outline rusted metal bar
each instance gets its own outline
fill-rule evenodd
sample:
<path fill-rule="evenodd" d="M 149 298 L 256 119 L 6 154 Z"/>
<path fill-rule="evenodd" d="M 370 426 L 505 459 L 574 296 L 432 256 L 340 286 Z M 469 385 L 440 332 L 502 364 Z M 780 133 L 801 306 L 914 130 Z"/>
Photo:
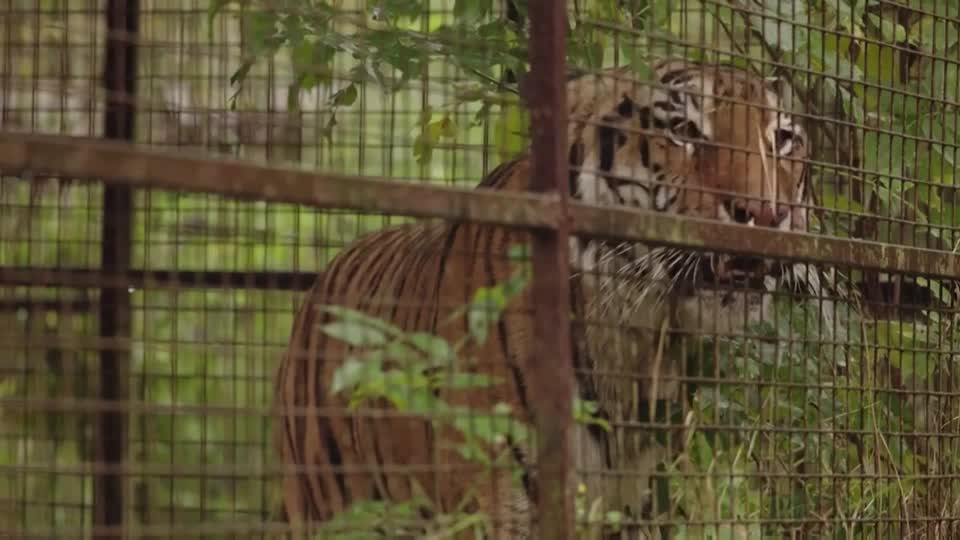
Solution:
<path fill-rule="evenodd" d="M 0 267 L 0 286 L 58 286 L 78 288 L 163 289 L 208 288 L 234 288 L 301 291 L 308 289 L 317 277 L 317 272 L 269 272 L 209 271 L 129 270 L 122 272 L 106 272 L 99 269 L 69 268 Z M 51 306 L 61 305 L 56 301 L 48 301 Z"/>
<path fill-rule="evenodd" d="M 136 56 L 136 40 L 138 32 L 139 0 L 108 0 L 106 7 L 106 48 L 103 81 L 106 97 L 104 136 L 109 139 L 133 141 L 135 136 L 134 126 L 137 67 Z M 111 184 L 104 189 L 101 247 L 101 265 L 105 272 L 125 272 L 130 268 L 132 245 L 133 188 L 129 185 Z M 95 474 L 93 486 L 94 512 L 94 528 L 104 530 L 94 533 L 95 538 L 109 540 L 122 538 L 125 510 L 124 476 L 116 473 Z M 103 412 L 96 415 L 95 461 L 106 465 L 123 464 L 126 456 L 127 420 L 124 412 Z M 115 350 L 101 350 L 98 378 L 98 398 L 105 402 L 123 403 L 128 400 L 127 376 L 130 358 L 128 351 Z M 128 338 L 131 334 L 131 305 L 129 293 L 125 289 L 103 288 L 100 293 L 99 326 L 100 336 L 106 338 Z"/>
<path fill-rule="evenodd" d="M 301 529 L 290 523 L 239 519 L 235 521 L 228 521 L 182 524 L 146 525 L 137 528 L 137 537 L 148 538 L 211 538 L 224 537 L 297 538 L 303 535 L 296 535 Z M 114 536 L 123 533 L 120 527 L 96 527 L 91 531 L 81 527 L 70 528 L 64 527 L 36 526 L 25 529 L 15 529 L 3 532 L 10 534 L 9 538 L 15 538 L 36 540 L 53 538 L 68 539 L 87 539 L 91 533 L 100 537 L 107 535 Z"/>
<path fill-rule="evenodd" d="M 299 204 L 314 207 L 496 224 L 533 230 L 554 228 L 559 219 L 556 200 L 532 193 L 509 193 L 399 182 L 258 165 L 236 160 L 194 157 L 124 144 L 59 136 L 0 132 L 0 174 L 21 175 L 40 171 L 64 178 L 91 179 L 132 186 L 214 194 L 232 198 Z M 598 207 L 570 201 L 571 232 L 585 236 L 741 253 L 762 253 L 772 257 L 907 274 L 955 279 L 960 271 L 960 258 L 950 252 L 852 239 L 766 229 L 625 208 Z"/>
<path fill-rule="evenodd" d="M 55 300 L 45 299 L 45 300 L 26 298 L 10 298 L 6 299 L 0 298 L 0 313 L 7 312 L 15 312 L 20 310 L 38 312 L 49 312 L 74 313 L 80 315 L 88 315 L 98 303 L 87 298 L 77 299 Z M 0 285 L 5 285 L 1 279 Z"/>
<path fill-rule="evenodd" d="M 335 208 L 424 217 L 448 218 L 453 215 L 466 220 L 495 223 L 518 218 L 514 213 L 522 212 L 537 226 L 550 226 L 551 219 L 534 195 L 476 191 L 389 180 L 376 180 L 368 177 L 332 174 L 252 164 L 237 160 L 213 159 L 180 151 L 176 153 L 119 143 L 70 137 L 0 132 L 0 174 L 11 175 L 50 176 L 86 180 L 91 179 L 140 187 L 222 195 L 232 198 L 311 205 L 320 208 Z M 505 205 L 495 209 L 489 205 L 496 201 L 512 201 L 513 205 Z M 493 209 L 495 214 L 484 213 Z"/>
<path fill-rule="evenodd" d="M 570 449 L 568 433 L 572 420 L 573 374 L 570 333 L 570 276 L 568 240 L 570 232 L 569 207 L 567 199 L 565 146 L 567 129 L 565 67 L 566 4 L 558 0 L 534 0 L 528 5 L 530 26 L 529 56 L 531 69 L 525 95 L 535 97 L 527 102 L 531 123 L 531 172 L 534 190 L 554 202 L 559 214 L 555 228 L 538 229 L 532 233 L 532 295 L 534 303 L 534 354 L 530 361 L 528 391 L 533 409 L 537 438 L 537 486 L 536 517 L 540 538 L 554 540 L 573 539 L 574 515 Z"/>

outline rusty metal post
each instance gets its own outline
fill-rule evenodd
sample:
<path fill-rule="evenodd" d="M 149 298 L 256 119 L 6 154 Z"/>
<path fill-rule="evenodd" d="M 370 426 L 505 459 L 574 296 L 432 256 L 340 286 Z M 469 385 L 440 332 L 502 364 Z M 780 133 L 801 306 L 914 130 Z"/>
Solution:
<path fill-rule="evenodd" d="M 136 40 L 138 32 L 139 0 L 108 0 L 106 10 L 106 45 L 103 81 L 106 98 L 104 136 L 109 139 L 133 141 L 137 66 L 136 59 Z M 113 407 L 96 413 L 95 458 L 98 463 L 108 467 L 95 475 L 93 489 L 95 539 L 121 539 L 125 510 L 125 479 L 119 467 L 125 462 L 127 442 L 127 420 L 123 411 Z M 118 274 L 130 270 L 132 239 L 133 191 L 130 186 L 109 184 L 104 187 L 102 228 L 101 267 L 106 274 Z M 128 397 L 129 352 L 106 347 L 101 353 L 98 377 L 98 398 L 105 404 L 123 404 Z M 99 333 L 104 338 L 128 338 L 131 334 L 131 303 L 127 289 L 115 285 L 102 286 L 99 313 Z"/>
<path fill-rule="evenodd" d="M 535 415 L 538 453 L 538 495 L 536 519 L 539 524 L 540 538 L 558 540 L 573 539 L 573 491 L 570 485 L 571 473 L 570 447 L 568 433 L 572 419 L 573 374 L 570 334 L 570 280 L 568 240 L 571 226 L 567 199 L 566 140 L 567 127 L 565 73 L 566 2 L 559 0 L 531 0 L 528 8 L 530 27 L 529 55 L 531 70 L 524 91 L 531 117 L 533 189 L 556 198 L 559 219 L 554 230 L 541 230 L 533 233 L 532 259 L 535 332 L 529 391 Z"/>

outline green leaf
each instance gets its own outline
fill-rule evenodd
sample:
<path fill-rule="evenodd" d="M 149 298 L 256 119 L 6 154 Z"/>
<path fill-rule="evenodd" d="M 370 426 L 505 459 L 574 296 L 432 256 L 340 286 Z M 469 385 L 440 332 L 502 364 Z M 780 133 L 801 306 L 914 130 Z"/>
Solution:
<path fill-rule="evenodd" d="M 371 375 L 379 375 L 382 367 L 382 357 L 373 356 L 362 360 L 354 358 L 349 358 L 339 367 L 335 371 L 333 375 L 330 390 L 333 393 L 339 393 L 345 390 L 350 390 L 365 381 L 370 382 Z"/>
<path fill-rule="evenodd" d="M 423 366 L 412 366 L 404 371 L 393 369 L 385 372 L 383 377 L 382 396 L 387 398 L 395 408 L 401 411 L 425 415 L 442 414 L 450 408 L 436 396 L 428 378 L 422 372 Z"/>
<path fill-rule="evenodd" d="M 402 366 L 407 366 L 416 361 L 422 360 L 421 355 L 415 350 L 409 347 L 403 342 L 398 340 L 388 344 L 384 350 L 384 352 L 388 358 L 399 362 Z"/>
<path fill-rule="evenodd" d="M 432 153 L 433 145 L 428 142 L 423 134 L 420 134 L 414 140 L 412 146 L 412 152 L 416 162 L 421 165 L 429 163 L 432 158 Z"/>
<path fill-rule="evenodd" d="M 448 115 L 439 116 L 426 111 L 423 116 L 429 119 L 422 125 L 420 134 L 416 137 L 413 147 L 413 153 L 416 158 L 418 163 L 423 164 L 428 163 L 431 159 L 433 147 L 443 138 L 454 138 L 456 135 L 457 126 L 454 120 Z"/>
<path fill-rule="evenodd" d="M 602 42 L 598 40 L 590 43 L 585 43 L 582 48 L 583 54 L 583 60 L 582 64 L 586 67 L 594 69 L 598 69 L 603 65 L 605 48 Z"/>
<path fill-rule="evenodd" d="M 949 2 L 942 0 L 914 0 L 907 2 L 901 2 L 931 13 L 933 13 L 941 17 L 960 18 L 960 4 L 953 2 Z"/>
<path fill-rule="evenodd" d="M 515 261 L 529 262 L 531 254 L 530 253 L 530 245 L 523 243 L 525 244 L 514 244 L 510 245 L 507 251 L 508 259 Z"/>
<path fill-rule="evenodd" d="M 525 149 L 528 143 L 529 118 L 526 108 L 521 105 L 516 96 L 507 96 L 508 103 L 500 106 L 500 114 L 496 115 L 491 135 L 492 145 L 503 159 L 509 159 L 514 157 Z"/>
<path fill-rule="evenodd" d="M 866 211 L 861 204 L 849 198 L 845 195 L 836 193 L 835 189 L 831 185 L 830 187 L 824 186 L 820 194 L 822 205 L 825 209 L 835 210 L 860 214 Z"/>
<path fill-rule="evenodd" d="M 236 0 L 212 0 L 208 6 L 207 15 L 208 39 L 213 42 L 214 38 L 214 21 L 216 18 L 223 10 L 226 6 L 234 2 Z"/>
<path fill-rule="evenodd" d="M 529 437 L 529 432 L 527 426 L 511 416 L 492 414 L 486 414 L 481 411 L 463 411 L 455 415 L 453 422 L 454 427 L 469 436 L 478 438 L 490 444 L 499 444 L 508 440 L 514 443 L 524 443 Z"/>
<path fill-rule="evenodd" d="M 479 21 L 491 12 L 493 4 L 492 0 L 456 0 L 454 6 L 453 13 L 455 17 L 469 23 Z"/>
<path fill-rule="evenodd" d="M 437 378 L 439 381 L 436 385 L 451 389 L 476 388 L 489 387 L 501 382 L 500 378 L 478 373 L 455 373 L 451 375 L 440 374 Z"/>
<path fill-rule="evenodd" d="M 425 353 L 431 366 L 436 366 L 446 364 L 450 362 L 454 359 L 454 350 L 446 340 L 441 337 L 426 333 L 419 332 L 408 335 L 406 339 L 415 347 Z"/>
<path fill-rule="evenodd" d="M 695 455 L 698 461 L 697 464 L 704 468 L 708 467 L 713 462 L 714 456 L 714 451 L 703 432 L 697 432 L 694 436 Z"/>
<path fill-rule="evenodd" d="M 347 322 L 354 323 L 361 326 L 370 327 L 378 330 L 385 334 L 395 338 L 403 336 L 404 332 L 398 328 L 378 318 L 370 316 L 360 311 L 343 306 L 333 305 L 321 305 L 317 307 L 318 313 L 326 313 L 331 315 L 335 318 Z"/>
<path fill-rule="evenodd" d="M 619 532 L 623 521 L 623 514 L 618 511 L 607 511 L 605 514 L 605 523 L 612 527 L 612 532 Z"/>
<path fill-rule="evenodd" d="M 594 416 L 599 410 L 599 406 L 596 402 L 583 400 L 575 396 L 572 409 L 574 420 L 585 425 L 596 425 L 610 433 L 612 429 L 607 420 Z"/>
<path fill-rule="evenodd" d="M 802 26 L 807 23 L 807 14 L 809 10 L 805 1 L 797 0 L 788 3 L 777 0 L 757 0 L 763 7 L 764 16 L 758 15 L 750 15 L 749 19 L 753 29 L 761 34 L 763 40 L 775 49 L 790 53 L 796 52 L 804 45 L 808 43 L 808 30 Z M 742 16 L 743 12 L 738 11 Z"/>
<path fill-rule="evenodd" d="M 321 326 L 321 330 L 329 336 L 357 347 L 370 346 L 383 346 L 387 341 L 387 337 L 385 333 L 378 329 L 370 326 L 365 326 L 352 321 L 340 321 L 334 322 Z"/>
<path fill-rule="evenodd" d="M 334 106 L 351 106 L 356 101 L 358 94 L 357 87 L 353 84 L 351 84 L 335 93 L 331 98 Z"/>
<path fill-rule="evenodd" d="M 934 60 L 928 62 L 923 72 L 924 80 L 929 87 L 928 93 L 937 100 L 946 100 L 956 104 L 960 99 L 960 68 L 953 61 L 949 62 L 941 60 Z M 952 143 L 956 143 L 955 139 Z"/>
<path fill-rule="evenodd" d="M 330 66 L 337 50 L 319 41 L 312 41 L 304 39 L 294 45 L 291 52 L 291 59 L 294 72 L 300 79 L 302 87 L 308 90 L 320 84 L 330 80 Z"/>
<path fill-rule="evenodd" d="M 400 18 L 406 18 L 414 20 L 420 17 L 424 11 L 424 3 L 420 0 L 378 0 L 377 4 L 381 8 L 381 12 L 385 18 L 395 21 Z"/>
<path fill-rule="evenodd" d="M 279 43 L 274 39 L 277 33 L 277 29 L 278 15 L 275 11 L 267 9 L 268 10 L 250 11 L 244 13 L 244 28 L 246 32 L 246 38 L 245 42 L 247 53 L 253 56 L 258 56 L 276 47 Z"/>
<path fill-rule="evenodd" d="M 453 447 L 461 457 L 468 461 L 488 466 L 493 464 L 489 454 L 484 448 L 476 444 L 464 443 Z"/>
<path fill-rule="evenodd" d="M 423 383 L 420 385 L 420 376 L 416 376 L 411 383 L 410 387 L 404 391 L 397 391 L 393 394 L 396 396 L 402 395 L 402 398 L 394 398 L 399 409 L 428 416 L 439 413 L 443 413 L 445 408 L 441 404 L 442 402 L 434 395 L 434 391 L 429 387 L 425 378 L 423 378 Z M 402 403 L 399 399 L 403 399 Z"/>
<path fill-rule="evenodd" d="M 478 343 L 482 343 L 486 341 L 490 326 L 498 320 L 501 312 L 506 304 L 507 300 L 502 288 L 492 287 L 479 290 L 475 295 L 468 312 L 468 330 L 471 337 Z"/>
<path fill-rule="evenodd" d="M 858 66 L 862 69 L 867 80 L 889 87 L 899 87 L 900 62 L 896 50 L 891 47 L 873 43 L 864 43 L 862 51 L 857 60 Z M 891 94 L 891 92 L 883 92 L 879 95 Z M 875 88 L 871 90 L 878 92 Z"/>
<path fill-rule="evenodd" d="M 467 308 L 468 328 L 469 334 L 476 343 L 485 343 L 489 331 L 489 327 L 497 321 L 511 298 L 520 292 L 526 285 L 527 281 L 525 272 L 521 269 L 515 273 L 503 283 L 490 287 L 481 288 L 477 290 Z"/>
<path fill-rule="evenodd" d="M 868 19 L 875 27 L 879 29 L 884 40 L 888 42 L 904 42 L 907 38 L 907 30 L 901 25 L 896 22 L 890 17 L 881 17 L 872 13 L 867 14 Z"/>
<path fill-rule="evenodd" d="M 508 415 L 512 413 L 513 409 L 508 403 L 503 402 L 499 402 L 493 406 L 493 410 L 494 414 L 503 415 Z"/>
<path fill-rule="evenodd" d="M 953 295 L 948 287 L 944 286 L 939 280 L 932 280 L 922 277 L 917 277 L 916 280 L 917 284 L 930 290 L 934 295 L 936 297 L 947 306 L 951 306 L 953 303 Z"/>
<path fill-rule="evenodd" d="M 869 131 L 864 134 L 863 167 L 865 172 L 874 173 L 881 176 L 899 178 L 905 176 L 904 163 L 913 163 L 916 149 L 915 141 L 906 140 L 901 136 Z M 895 195 L 899 197 L 899 192 Z"/>
<path fill-rule="evenodd" d="M 845 51 L 849 49 L 852 41 L 847 37 L 840 37 L 830 34 L 818 32 L 810 32 L 810 50 L 815 56 L 812 60 L 813 65 L 825 74 L 847 81 L 858 81 L 863 80 L 865 75 L 860 66 L 849 59 Z M 847 85 L 839 85 L 844 90 L 848 90 Z"/>
<path fill-rule="evenodd" d="M 250 70 L 255 65 L 255 61 L 251 59 L 242 61 L 240 66 L 231 76 L 229 80 L 231 85 L 235 85 L 241 83 L 246 77 Z"/>
<path fill-rule="evenodd" d="M 930 146 L 932 153 L 928 158 L 919 160 L 917 177 L 922 178 L 928 178 L 932 181 L 945 185 L 953 185 L 957 166 L 957 132 L 950 125 L 958 125 L 958 117 L 954 114 L 948 113 L 937 115 L 919 123 L 920 132 L 921 136 L 931 141 Z"/>
<path fill-rule="evenodd" d="M 863 1 L 853 0 L 853 4 L 857 8 L 855 12 L 848 0 L 835 0 L 837 1 L 825 2 L 824 5 L 828 10 L 832 10 L 836 15 L 839 26 L 849 32 L 853 32 L 855 29 L 860 27 L 865 11 L 866 2 Z"/>
<path fill-rule="evenodd" d="M 958 33 L 955 23 L 939 18 L 935 18 L 931 16 L 924 16 L 919 22 L 914 25 L 915 31 L 912 33 L 917 36 L 923 48 L 935 53 L 944 53 L 958 43 Z"/>
<path fill-rule="evenodd" d="M 886 355 L 891 365 L 899 369 L 904 377 L 915 376 L 920 380 L 924 380 L 930 375 L 930 363 L 927 350 L 929 341 L 928 329 L 925 325 L 918 323 L 903 323 L 899 321 L 875 321 L 873 336 L 876 344 L 884 349 L 879 352 Z"/>
<path fill-rule="evenodd" d="M 311 537 L 315 540 L 367 540 L 373 538 L 387 537 L 382 533 L 372 533 L 371 529 L 391 523 L 395 524 L 416 522 L 421 517 L 421 509 L 430 507 L 430 502 L 422 497 L 414 497 L 406 501 L 400 502 L 369 499 L 360 499 L 352 503 L 342 512 L 335 514 L 333 518 L 320 524 Z"/>

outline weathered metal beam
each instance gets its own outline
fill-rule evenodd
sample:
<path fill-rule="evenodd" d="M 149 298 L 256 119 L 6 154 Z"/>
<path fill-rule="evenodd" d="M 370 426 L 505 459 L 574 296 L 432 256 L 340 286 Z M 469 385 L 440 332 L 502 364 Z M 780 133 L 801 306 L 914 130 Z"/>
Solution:
<path fill-rule="evenodd" d="M 98 269 L 69 268 L 0 267 L 0 286 L 58 286 L 76 288 L 155 289 L 220 288 L 234 288 L 299 291 L 308 289 L 318 277 L 317 272 L 271 272 L 132 270 L 121 272 L 110 272 Z M 55 305 L 57 301 L 50 301 L 51 305 Z"/>
<path fill-rule="evenodd" d="M 568 240 L 570 233 L 566 151 L 567 115 L 565 75 L 566 3 L 562 0 L 534 0 L 528 3 L 530 74 L 525 89 L 530 116 L 532 188 L 548 200 L 555 201 L 556 214 L 555 227 L 534 229 L 532 236 L 532 297 L 534 305 L 534 352 L 529 361 L 527 391 L 533 412 L 536 431 L 537 465 L 536 513 L 533 519 L 538 526 L 539 538 L 546 540 L 564 540 L 574 538 L 574 493 L 571 483 L 571 451 L 568 433 L 572 423 L 573 373 L 570 325 L 570 272 Z"/>
<path fill-rule="evenodd" d="M 542 208 L 536 195 L 474 191 L 427 184 L 264 166 L 238 160 L 213 159 L 184 151 L 174 152 L 99 140 L 19 133 L 0 132 L 0 174 L 12 176 L 26 174 L 88 180 L 99 180 L 145 188 L 216 194 L 232 198 L 301 204 L 324 208 L 336 208 L 420 217 L 456 217 L 467 220 L 495 223 L 520 219 L 532 220 L 531 226 L 552 227 L 549 216 L 542 215 Z"/>
<path fill-rule="evenodd" d="M 137 72 L 136 43 L 139 26 L 139 0 L 108 0 L 106 7 L 106 27 L 107 33 L 103 79 L 106 101 L 104 120 L 104 135 L 107 139 L 133 141 L 135 137 L 134 121 Z M 109 184 L 104 188 L 102 209 L 101 262 L 104 272 L 125 272 L 130 268 L 133 243 L 133 187 L 125 184 Z M 125 476 L 117 473 L 94 474 L 93 487 L 94 515 L 94 537 L 100 540 L 120 539 L 126 513 Z M 128 421 L 124 412 L 104 411 L 96 415 L 94 452 L 96 464 L 121 465 L 126 461 Z M 101 350 L 98 374 L 98 398 L 105 402 L 126 403 L 129 397 L 128 377 L 131 356 L 127 350 Z M 105 288 L 100 291 L 99 333 L 102 338 L 128 338 L 131 334 L 131 300 L 125 289 Z"/>
<path fill-rule="evenodd" d="M 0 313 L 21 311 L 34 312 L 47 312 L 52 311 L 64 314 L 88 315 L 99 303 L 87 298 L 65 299 L 61 300 L 47 299 L 15 298 L 0 298 Z M 0 285 L 7 285 L 1 278 Z M 0 274 L 4 270 L 0 269 Z"/>
<path fill-rule="evenodd" d="M 529 193 L 509 193 L 410 183 L 356 176 L 338 175 L 251 164 L 242 161 L 206 158 L 109 142 L 50 135 L 0 132 L 0 173 L 6 175 L 43 174 L 178 191 L 217 194 L 226 197 L 298 204 L 307 206 L 490 223 L 535 230 L 555 227 L 560 220 L 555 199 Z M 950 252 L 801 233 L 780 231 L 624 208 L 600 207 L 570 202 L 571 232 L 588 236 L 744 253 L 763 253 L 769 256 L 900 273 L 956 278 L 960 270 L 960 259 Z"/>

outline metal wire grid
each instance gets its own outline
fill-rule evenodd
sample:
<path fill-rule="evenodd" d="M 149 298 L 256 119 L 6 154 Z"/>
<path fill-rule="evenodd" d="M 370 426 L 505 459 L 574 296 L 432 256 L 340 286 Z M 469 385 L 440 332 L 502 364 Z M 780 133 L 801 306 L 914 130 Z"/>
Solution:
<path fill-rule="evenodd" d="M 825 338 L 826 328 L 798 315 L 798 300 L 783 299 L 785 314 L 775 321 L 780 351 L 738 356 L 729 372 L 684 376 L 684 382 L 702 385 L 694 407 L 697 430 L 685 455 L 691 470 L 671 471 L 673 504 L 647 524 L 673 523 L 689 532 L 699 524 L 743 535 L 778 534 L 818 535 L 839 530 L 860 536 L 951 538 L 956 532 L 954 443 L 956 408 L 950 362 L 954 351 L 948 321 L 953 312 L 930 301 L 930 276 L 904 281 L 895 276 L 869 274 L 858 280 L 859 268 L 836 268 L 866 294 L 868 313 L 884 317 L 848 327 L 846 337 Z M 272 365 L 287 339 L 295 294 L 282 291 L 167 290 L 132 290 L 132 344 L 120 345 L 98 338 L 90 305 L 96 303 L 96 290 L 8 288 L 13 339 L 16 397 L 50 384 L 30 405 L 39 405 L 4 436 L 11 454 L 29 439 L 37 442 L 40 463 L 77 464 L 90 442 L 91 415 L 63 410 L 64 396 L 90 393 L 95 353 L 111 346 L 125 347 L 131 358 L 130 396 L 143 401 L 143 410 L 129 418 L 130 502 L 141 529 L 190 522 L 247 519 L 268 521 L 273 510 L 267 474 L 227 472 L 225 481 L 204 473 L 224 463 L 269 464 L 263 417 Z M 398 98 L 390 109 L 364 88 L 357 118 L 338 112 L 339 132 L 323 144 L 291 143 L 267 127 L 285 124 L 283 68 L 271 67 L 246 79 L 251 109 L 231 116 L 222 79 L 236 65 L 225 59 L 240 46 L 228 39 L 238 34 L 224 22 L 209 42 L 195 24 L 207 14 L 201 5 L 143 4 L 139 99 L 155 100 L 141 106 L 138 140 L 152 144 L 201 145 L 241 156 L 296 160 L 328 170 L 420 180 L 430 179 L 430 169 L 397 163 L 385 150 L 409 151 L 401 129 L 385 125 L 416 113 L 421 100 Z M 905 130 L 896 119 L 857 114 L 841 106 L 802 114 L 819 132 L 813 173 L 818 187 L 834 186 L 822 209 L 827 232 L 938 249 L 952 248 L 956 226 L 948 221 L 954 198 L 947 132 L 940 139 L 939 165 L 914 150 L 910 157 L 911 145 L 931 142 Z M 299 208 L 231 202 L 211 196 L 186 196 L 148 190 L 137 196 L 133 267 L 217 272 L 314 271 L 365 228 L 383 226 L 385 218 L 362 221 L 351 214 L 313 213 Z M 75 186 L 63 196 L 30 201 L 25 183 L 7 181 L 4 217 L 32 214 L 28 232 L 4 233 L 3 264 L 16 267 L 98 266 L 99 227 L 79 225 L 99 217 L 100 186 Z M 92 523 L 90 474 L 52 472 L 47 485 L 19 452 L 7 474 L 15 482 L 11 528 L 45 525 L 58 534 L 67 526 Z M 932 53 L 867 35 L 857 39 L 881 59 L 892 50 L 911 59 L 914 69 L 927 63 L 944 66 L 942 90 L 887 89 L 888 77 L 879 68 L 853 84 L 841 67 L 834 81 L 812 86 L 816 105 L 830 104 L 829 96 L 871 88 L 906 110 L 910 98 L 948 104 L 957 100 L 946 83 L 956 64 L 948 46 Z M 802 23 L 795 3 L 788 14 L 768 6 L 748 7 L 765 28 L 796 33 L 800 29 L 845 38 L 825 16 Z M 748 55 L 706 43 L 703 29 L 682 16 L 692 3 L 684 2 L 667 13 L 689 40 L 673 39 L 673 54 L 698 50 L 743 61 Z M 12 2 L 7 14 L 26 16 L 36 30 L 43 16 L 100 19 L 94 5 L 64 3 L 55 10 Z M 796 56 L 765 61 L 762 71 L 810 77 L 826 69 Z M 493 159 L 464 153 L 462 172 L 448 173 L 453 157 L 444 160 L 443 175 L 472 184 Z M 918 12 L 933 20 L 932 44 L 956 22 L 935 2 Z M 33 70 L 30 106 L 8 106 L 14 112 L 44 112 L 39 82 L 51 78 Z M 886 180 L 887 206 L 870 207 L 856 198 Z M 880 8 L 871 14 L 879 26 L 912 18 Z M 929 191 L 939 191 L 939 206 L 928 203 L 926 224 L 915 213 Z M 300 114 L 305 133 L 329 118 L 306 110 Z M 618 25 L 574 17 L 575 22 L 613 34 Z M 930 232 L 911 242 L 897 231 L 909 226 Z M 756 35 L 739 43 L 747 52 L 765 46 Z M 202 112 L 170 110 L 170 102 L 190 102 Z M 662 425 L 639 422 L 626 427 L 668 431 Z M 9 52 L 32 40 L 7 39 Z M 77 442 L 68 443 L 61 429 L 75 429 Z M 701 13 L 728 6 L 704 1 Z M 33 36 L 33 58 L 40 58 L 41 42 Z M 926 181 L 932 172 L 944 172 L 944 182 Z M 793 462 L 784 462 L 789 451 L 805 453 Z M 81 81 L 89 83 L 99 70 L 91 67 Z M 839 348 L 846 348 L 847 366 L 837 359 Z M 834 329 L 844 326 L 843 317 L 833 313 Z M 93 135 L 103 122 L 86 120 Z M 32 121 L 24 127 L 43 131 L 43 123 Z M 643 38 L 634 28 L 622 40 Z M 197 463 L 191 475 L 182 455 Z M 913 185 L 913 196 L 895 195 Z M 88 47 L 95 66 L 98 46 Z M 755 469 L 740 464 L 749 456 Z"/>

